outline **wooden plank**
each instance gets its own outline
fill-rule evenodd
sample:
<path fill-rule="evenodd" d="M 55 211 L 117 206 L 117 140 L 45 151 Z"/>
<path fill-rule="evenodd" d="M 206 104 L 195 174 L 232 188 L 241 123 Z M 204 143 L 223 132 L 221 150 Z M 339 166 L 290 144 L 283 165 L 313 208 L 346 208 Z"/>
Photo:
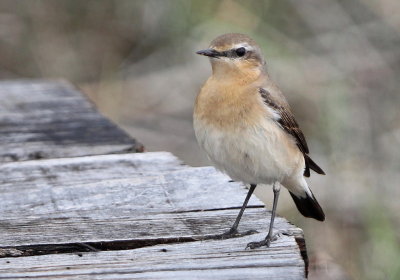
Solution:
<path fill-rule="evenodd" d="M 129 204 L 127 208 L 152 212 L 169 210 L 182 211 L 189 211 L 203 209 L 225 208 L 240 205 L 244 198 L 245 190 L 239 193 L 238 190 L 243 189 L 239 183 L 229 182 L 229 178 L 210 167 L 194 168 L 180 165 L 173 156 L 166 153 L 142 153 L 144 154 L 98 156 L 69 159 L 45 160 L 2 164 L 0 170 L 0 177 L 5 178 L 0 185 L 1 198 L 4 203 L 0 204 L 0 211 L 8 214 L 12 212 L 37 214 L 42 213 L 46 215 L 57 212 L 90 210 L 100 208 L 114 208 L 109 201 L 120 201 Z M 172 160 L 171 167 L 160 167 L 155 162 L 166 162 Z M 172 172 L 162 172 L 175 169 L 183 169 Z M 56 208 L 54 201 L 59 202 Z M 225 192 L 229 192 L 229 196 L 225 196 Z M 65 200 L 65 206 L 61 203 Z"/>
<path fill-rule="evenodd" d="M 97 112 L 89 101 L 69 83 L 57 81 L 19 80 L 15 81 L 0 81 L 0 141 L 2 148 L 0 152 L 0 162 L 15 161 L 46 158 L 70 157 L 99 154 L 116 153 L 124 151 L 143 151 L 143 146 Z"/>
<path fill-rule="evenodd" d="M 229 182 L 229 178 L 210 167 L 194 168 L 180 165 L 176 160 L 166 171 L 155 171 L 144 163 L 144 158 L 149 157 L 147 163 L 167 161 L 175 158 L 165 153 L 145 153 L 141 154 L 97 156 L 69 159 L 57 159 L 3 164 L 2 172 L 13 182 L 0 190 L 0 199 L 4 202 L 0 206 L 0 216 L 4 217 L 0 222 L 0 256 L 14 256 L 71 251 L 85 251 L 87 247 L 78 248 L 84 243 L 100 250 L 110 250 L 136 248 L 162 243 L 179 242 L 218 238 L 216 236 L 230 227 L 246 194 L 246 190 L 239 183 Z M 244 231 L 254 229 L 266 232 L 268 223 L 269 215 L 263 208 L 251 208 L 246 210 L 240 229 Z M 302 231 L 281 218 L 277 218 L 275 226 L 276 230 L 287 232 L 302 237 Z M 31 175 L 29 180 L 15 180 L 27 174 L 35 174 L 39 170 L 46 170 L 46 176 Z M 119 166 L 118 178 L 115 178 L 115 170 L 101 169 L 105 166 Z M 262 205 L 254 196 L 249 203 L 250 207 Z M 100 167 L 101 172 L 94 172 L 97 168 L 87 169 L 89 163 L 94 167 Z M 85 174 L 91 174 L 83 182 L 79 183 Z M 238 246 L 244 247 L 246 243 L 238 242 Z M 72 175 L 74 171 L 84 174 Z"/>
<path fill-rule="evenodd" d="M 122 154 L 100 155 L 69 158 L 25 161 L 4 163 L 0 165 L 0 193 L 5 193 L 11 191 L 21 191 L 26 188 L 32 190 L 33 186 L 44 185 L 49 185 L 53 186 L 58 185 L 68 185 L 81 184 L 89 182 L 96 182 L 105 179 L 112 179 L 136 177 L 144 172 L 148 173 L 152 172 L 157 173 L 164 171 L 182 168 L 182 162 L 170 153 L 166 152 L 153 152 L 151 153 L 136 153 Z"/>
<path fill-rule="evenodd" d="M 148 163 L 157 159 L 167 161 L 173 157 L 165 153 L 145 153 L 139 154 L 112 156 L 96 156 L 83 158 L 48 160 L 3 164 L 0 173 L 1 177 L 7 177 L 9 182 L 1 184 L 0 198 L 3 202 L 0 206 L 1 221 L 0 246 L 4 247 L 37 244 L 83 242 L 96 242 L 108 240 L 124 240 L 143 239 L 144 235 L 150 239 L 183 236 L 215 235 L 230 226 L 247 192 L 239 183 L 229 182 L 229 178 L 210 167 L 192 168 L 175 164 L 175 170 L 170 167 L 164 172 L 155 166 L 156 172 L 144 163 L 144 158 L 149 157 Z M 267 214 L 260 209 L 249 209 L 245 215 L 253 215 L 252 219 L 244 219 L 244 228 L 265 226 L 268 218 Z M 248 205 L 262 205 L 254 196 Z M 283 222 L 282 229 L 295 228 Z M 87 169 L 89 162 L 92 167 L 100 167 L 96 173 L 96 168 Z M 113 166 L 118 166 L 119 172 L 114 171 Z M 110 169 L 101 169 L 102 166 L 110 166 Z M 44 169 L 46 176 L 41 176 Z"/>
<path fill-rule="evenodd" d="M 113 214 L 105 216 L 99 216 L 107 214 L 103 211 L 90 211 L 90 215 L 83 213 L 81 217 L 68 217 L 52 216 L 48 218 L 43 216 L 22 218 L 13 216 L 2 221 L 2 230 L 0 248 L 0 256 L 17 256 L 77 251 L 88 251 L 86 247 L 79 244 L 84 243 L 99 250 L 133 249 L 158 244 L 177 242 L 186 242 L 198 240 L 221 239 L 219 235 L 230 228 L 238 212 L 237 208 L 209 211 L 200 211 L 180 213 L 164 213 L 150 214 L 141 212 L 137 213 L 133 211 L 114 211 L 118 213 L 123 212 L 123 216 Z M 245 216 L 240 226 L 240 231 L 256 230 L 263 233 L 265 238 L 268 226 L 268 214 L 260 208 L 251 208 L 246 211 Z M 288 223 L 283 218 L 278 218 L 274 230 L 297 236 L 302 232 Z M 248 244 L 237 240 L 237 245 L 243 248 Z"/>
<path fill-rule="evenodd" d="M 304 279 L 304 263 L 299 256 L 298 249 L 293 236 L 283 236 L 277 241 L 273 243 L 269 249 L 245 250 L 242 244 L 263 238 L 263 234 L 217 241 L 213 240 L 175 244 L 166 244 L 141 248 L 133 250 L 93 252 L 78 254 L 62 254 L 0 259 L 0 279 L 17 279 L 24 278 L 47 279 L 171 279 L 187 280 L 192 279 L 216 279 L 220 280 L 267 279 L 295 280 Z"/>

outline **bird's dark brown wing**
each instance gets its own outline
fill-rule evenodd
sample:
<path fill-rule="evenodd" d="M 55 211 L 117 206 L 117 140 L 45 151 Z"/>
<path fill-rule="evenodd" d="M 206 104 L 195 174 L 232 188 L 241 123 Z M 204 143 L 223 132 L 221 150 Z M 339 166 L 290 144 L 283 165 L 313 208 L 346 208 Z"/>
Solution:
<path fill-rule="evenodd" d="M 259 91 L 263 100 L 267 105 L 278 113 L 280 117 L 277 121 L 282 128 L 289 134 L 293 136 L 299 149 L 303 154 L 305 159 L 305 163 L 306 167 L 304 172 L 304 176 L 309 177 L 310 175 L 310 168 L 316 172 L 320 174 L 325 174 L 323 170 L 307 155 L 309 151 L 307 143 L 303 133 L 302 132 L 291 111 L 289 106 L 285 100 L 279 100 L 272 95 L 269 91 L 263 88 L 260 88 Z"/>
<path fill-rule="evenodd" d="M 278 113 L 280 117 L 277 121 L 284 130 L 295 138 L 297 145 L 302 152 L 308 154 L 309 152 L 308 146 L 306 141 L 304 135 L 300 129 L 298 124 L 295 119 L 289 107 L 285 103 L 281 102 L 278 103 L 273 97 L 270 92 L 260 87 L 260 93 L 264 101 L 269 107 L 273 109 Z"/>

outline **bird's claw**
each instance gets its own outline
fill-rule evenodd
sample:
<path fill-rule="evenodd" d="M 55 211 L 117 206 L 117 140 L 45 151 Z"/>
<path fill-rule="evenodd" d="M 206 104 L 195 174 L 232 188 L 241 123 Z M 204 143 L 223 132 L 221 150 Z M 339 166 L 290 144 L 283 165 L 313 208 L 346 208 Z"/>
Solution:
<path fill-rule="evenodd" d="M 259 248 L 263 246 L 270 247 L 271 242 L 276 241 L 280 235 L 279 233 L 272 236 L 267 236 L 264 240 L 257 242 L 252 242 L 248 243 L 245 249 L 254 249 Z"/>

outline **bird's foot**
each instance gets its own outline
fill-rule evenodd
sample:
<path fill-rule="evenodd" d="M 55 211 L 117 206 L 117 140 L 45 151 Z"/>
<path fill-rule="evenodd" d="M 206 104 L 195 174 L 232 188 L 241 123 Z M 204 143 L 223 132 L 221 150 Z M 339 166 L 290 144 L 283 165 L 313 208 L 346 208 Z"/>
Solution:
<path fill-rule="evenodd" d="M 279 233 L 271 236 L 268 235 L 264 240 L 257 242 L 251 242 L 247 244 L 246 249 L 254 249 L 259 248 L 263 246 L 270 247 L 271 242 L 276 241 L 280 235 Z"/>
<path fill-rule="evenodd" d="M 225 232 L 219 236 L 222 239 L 227 239 L 231 238 L 240 237 L 257 233 L 259 233 L 255 230 L 251 230 L 241 233 L 236 229 L 232 229 L 231 227 L 231 229 Z"/>

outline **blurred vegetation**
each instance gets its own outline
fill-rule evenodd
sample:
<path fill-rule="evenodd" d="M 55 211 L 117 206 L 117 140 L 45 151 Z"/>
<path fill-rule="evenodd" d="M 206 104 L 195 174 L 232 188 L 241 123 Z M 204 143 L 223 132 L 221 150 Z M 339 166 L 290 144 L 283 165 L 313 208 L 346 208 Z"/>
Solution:
<path fill-rule="evenodd" d="M 298 214 L 288 196 L 284 196 L 278 211 L 305 230 L 311 263 L 310 279 L 400 279 L 400 218 L 399 213 L 400 145 L 400 81 L 400 2 L 396 0 L 307 0 L 303 1 L 289 0 L 273 1 L 191 0 L 57 0 L 1 0 L 0 5 L 0 79 L 29 78 L 68 79 L 78 86 L 93 100 L 100 110 L 145 144 L 148 150 L 170 150 L 192 165 L 209 164 L 195 142 L 191 122 L 192 109 L 195 95 L 210 72 L 208 61 L 195 55 L 195 51 L 206 47 L 215 36 L 229 32 L 241 32 L 253 36 L 265 52 L 270 73 L 286 94 L 307 137 L 313 158 L 324 167 L 328 176 L 312 176 L 309 181 L 316 195 L 326 210 L 327 222 L 319 223 L 303 218 Z M 266 187 L 259 189 L 257 194 L 270 206 L 271 190 Z"/>

